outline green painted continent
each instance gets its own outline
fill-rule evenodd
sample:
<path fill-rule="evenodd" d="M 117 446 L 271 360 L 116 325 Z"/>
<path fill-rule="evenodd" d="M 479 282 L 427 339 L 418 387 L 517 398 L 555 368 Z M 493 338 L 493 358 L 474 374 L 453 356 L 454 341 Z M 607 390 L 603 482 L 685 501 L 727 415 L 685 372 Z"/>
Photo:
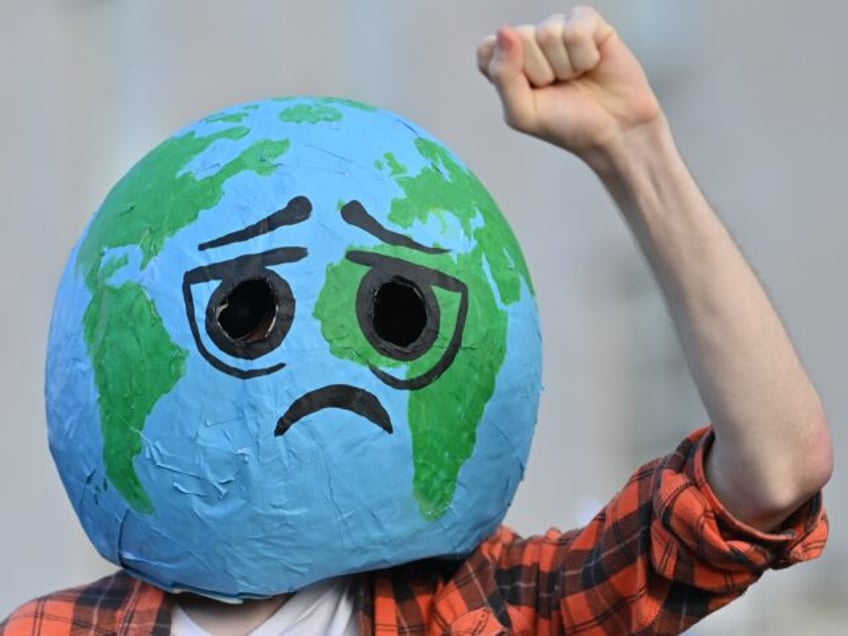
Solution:
<path fill-rule="evenodd" d="M 387 246 L 373 250 L 441 271 L 462 281 L 468 287 L 468 319 L 463 332 L 463 346 L 453 362 L 435 382 L 409 394 L 408 417 L 412 437 L 414 469 L 413 487 L 423 518 L 436 520 L 447 511 L 455 492 L 459 471 L 472 454 L 476 441 L 476 432 L 486 406 L 494 393 L 496 378 L 505 360 L 508 322 L 506 312 L 500 307 L 520 301 L 522 283 L 533 293 L 529 274 L 519 245 L 488 191 L 472 173 L 457 163 L 446 149 L 436 143 L 419 138 L 415 146 L 428 164 L 414 176 L 393 157 L 386 157 L 390 174 L 405 193 L 392 201 L 389 219 L 401 228 L 411 228 L 416 221 L 426 223 L 432 215 L 454 217 L 475 243 L 468 252 L 428 255 L 417 251 Z M 377 354 L 358 330 L 354 313 L 356 288 L 368 269 L 345 260 L 327 267 L 327 280 L 315 308 L 315 317 L 321 322 L 323 335 L 335 356 L 380 368 L 397 367 L 398 363 Z M 407 364 L 406 378 L 425 374 L 445 350 L 455 325 L 458 299 L 450 292 L 437 290 L 442 320 L 439 336 L 429 353 Z"/>
<path fill-rule="evenodd" d="M 109 283 L 109 277 L 128 260 L 107 258 L 111 249 L 137 246 L 142 252 L 141 269 L 145 268 L 174 234 L 196 220 L 201 212 L 215 206 L 223 198 L 225 181 L 246 170 L 264 177 L 276 171 L 278 158 L 289 149 L 289 140 L 259 140 L 210 174 L 199 177 L 185 170 L 188 164 L 217 140 L 234 141 L 248 134 L 249 128 L 236 126 L 202 137 L 193 132 L 169 139 L 142 159 L 110 192 L 93 221 L 79 249 L 76 265 L 92 295 L 84 317 L 84 335 L 92 362 L 98 393 L 107 477 L 132 507 L 141 512 L 152 512 L 153 506 L 133 467 L 133 460 L 142 449 L 142 432 L 147 418 L 157 401 L 172 390 L 184 373 L 187 351 L 173 342 L 152 300 L 142 286 L 132 282 L 116 287 Z"/>

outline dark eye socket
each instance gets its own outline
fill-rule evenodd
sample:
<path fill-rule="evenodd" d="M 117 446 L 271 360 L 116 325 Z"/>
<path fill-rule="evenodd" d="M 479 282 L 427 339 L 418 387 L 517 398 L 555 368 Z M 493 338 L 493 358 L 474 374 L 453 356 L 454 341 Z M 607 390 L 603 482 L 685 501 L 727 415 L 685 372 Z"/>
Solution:
<path fill-rule="evenodd" d="M 280 301 L 267 281 L 259 279 L 252 279 L 238 284 L 214 309 L 218 323 L 225 334 L 235 342 L 251 343 L 261 341 L 269 336 L 275 324 Z"/>
<path fill-rule="evenodd" d="M 251 360 L 266 354 L 280 345 L 290 329 L 293 320 L 295 303 L 291 288 L 285 280 L 270 270 L 264 270 L 259 277 L 256 273 L 245 273 L 247 277 L 236 276 L 223 280 L 213 293 L 208 303 L 206 313 L 206 332 L 219 349 L 234 357 Z"/>
<path fill-rule="evenodd" d="M 422 292 L 413 282 L 400 277 L 396 277 L 382 285 L 376 290 L 370 315 L 376 334 L 384 340 L 400 347 L 408 347 L 421 337 L 427 322 L 427 309 Z"/>
<path fill-rule="evenodd" d="M 422 356 L 430 349 L 438 336 L 440 321 L 439 305 L 431 286 L 425 282 L 414 280 L 414 276 L 398 274 L 390 268 L 373 267 L 361 281 L 357 296 L 357 316 L 361 330 L 373 347 L 382 354 L 400 361 L 410 361 Z"/>

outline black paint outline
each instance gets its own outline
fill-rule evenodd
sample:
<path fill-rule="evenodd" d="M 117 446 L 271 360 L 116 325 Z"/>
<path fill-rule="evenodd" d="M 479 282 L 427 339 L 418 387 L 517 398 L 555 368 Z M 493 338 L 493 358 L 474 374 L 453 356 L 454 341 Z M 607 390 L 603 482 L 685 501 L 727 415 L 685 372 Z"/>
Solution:
<path fill-rule="evenodd" d="M 276 436 L 282 436 L 298 421 L 308 415 L 326 408 L 337 408 L 350 411 L 367 419 L 378 426 L 390 435 L 394 432 L 390 416 L 377 397 L 365 389 L 349 385 L 336 384 L 326 386 L 306 393 L 292 403 L 283 416 L 279 418 L 274 434 Z"/>
<path fill-rule="evenodd" d="M 361 203 L 355 199 L 341 207 L 341 214 L 344 221 L 351 225 L 359 228 L 385 243 L 391 245 L 410 248 L 428 254 L 434 255 L 447 253 L 451 250 L 443 248 L 432 247 L 421 244 L 409 236 L 390 230 L 379 223 L 374 217 L 370 215 Z"/>
<path fill-rule="evenodd" d="M 437 379 L 450 367 L 460 348 L 468 311 L 468 288 L 462 281 L 437 270 L 394 257 L 376 253 L 357 250 L 353 250 L 346 253 L 346 258 L 355 263 L 363 265 L 384 273 L 386 280 L 397 277 L 437 286 L 460 295 L 460 305 L 457 312 L 456 326 L 443 355 L 429 371 L 416 377 L 404 379 L 398 378 L 369 363 L 369 369 L 383 382 L 393 388 L 407 390 L 418 390 L 427 386 Z M 361 326 L 366 325 L 368 329 L 373 330 L 373 326 L 369 322 L 367 313 L 370 309 L 370 303 L 360 303 L 360 296 L 358 293 L 356 312 Z M 363 332 L 370 343 L 372 337 L 379 338 L 375 331 L 372 336 L 363 328 Z M 426 350 L 414 356 L 420 357 Z"/>
<path fill-rule="evenodd" d="M 223 283 L 230 281 L 233 288 L 238 284 L 247 280 L 265 280 L 273 290 L 277 279 L 290 289 L 287 283 L 280 276 L 268 269 L 268 266 L 299 261 L 306 257 L 309 251 L 304 247 L 281 247 L 258 254 L 246 255 L 189 270 L 183 276 L 182 291 L 190 329 L 199 352 L 213 367 L 229 375 L 243 379 L 271 374 L 285 367 L 285 363 L 280 363 L 267 367 L 245 370 L 226 364 L 207 349 L 202 340 L 196 318 L 192 285 L 219 280 Z M 292 294 L 290 314 L 293 318 L 287 322 L 278 320 L 274 327 L 282 330 L 282 335 L 275 346 L 279 346 L 290 328 L 294 315 L 294 298 Z M 242 343 L 246 351 L 254 352 L 261 349 L 262 342 L 255 343 Z M 207 303 L 206 322 L 207 332 L 215 343 L 219 344 L 209 332 L 209 317 L 210 305 Z M 268 353 L 271 349 L 252 355 L 235 355 L 246 359 L 252 359 Z"/>
<path fill-rule="evenodd" d="M 286 206 L 255 223 L 244 228 L 198 245 L 200 251 L 246 241 L 271 232 L 281 227 L 298 224 L 310 218 L 312 210 L 312 204 L 306 196 L 298 196 L 291 199 Z"/>

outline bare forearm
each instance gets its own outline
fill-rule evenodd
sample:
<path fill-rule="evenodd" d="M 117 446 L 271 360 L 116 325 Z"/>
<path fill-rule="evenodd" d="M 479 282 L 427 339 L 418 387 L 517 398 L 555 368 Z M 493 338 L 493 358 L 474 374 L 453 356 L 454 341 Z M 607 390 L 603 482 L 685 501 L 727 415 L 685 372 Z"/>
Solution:
<path fill-rule="evenodd" d="M 588 159 L 616 201 L 647 258 L 663 290 L 692 373 L 716 432 L 716 441 L 707 464 L 708 477 L 719 498 L 741 519 L 765 530 L 777 526 L 827 481 L 831 470 L 829 433 L 818 397 L 769 299 L 726 229 L 703 196 L 676 149 L 663 116 Z"/>
<path fill-rule="evenodd" d="M 715 428 L 716 440 L 707 462 L 708 477 L 718 496 L 739 518 L 766 530 L 777 526 L 829 479 L 832 464 L 830 436 L 819 400 L 772 305 L 736 245 L 699 190 L 676 149 L 665 118 L 641 66 L 610 25 L 590 7 L 575 7 L 567 16 L 555 15 L 536 26 L 504 27 L 478 45 L 478 67 L 498 90 L 508 125 L 556 145 L 580 157 L 595 170 L 614 197 L 652 267 L 663 290 L 695 380 Z"/>

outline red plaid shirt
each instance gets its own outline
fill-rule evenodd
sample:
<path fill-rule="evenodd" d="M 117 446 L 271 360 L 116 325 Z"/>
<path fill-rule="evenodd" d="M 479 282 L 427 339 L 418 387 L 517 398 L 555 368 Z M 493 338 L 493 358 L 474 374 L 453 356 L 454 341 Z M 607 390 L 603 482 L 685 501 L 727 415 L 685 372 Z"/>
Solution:
<path fill-rule="evenodd" d="M 463 561 L 429 560 L 361 575 L 358 580 L 357 611 L 361 634 L 387 635 L 608 634 L 678 634 L 743 593 L 766 569 L 783 567 L 817 557 L 823 550 L 828 528 L 819 495 L 789 519 L 780 533 L 762 533 L 735 520 L 722 506 L 705 481 L 703 459 L 712 437 L 707 428 L 691 435 L 670 455 L 641 467 L 621 491 L 585 528 L 565 533 L 552 530 L 545 535 L 523 539 L 503 527 Z M 24 605 L 0 625 L 0 635 L 169 634 L 174 597 L 120 572 L 89 585 L 55 593 Z"/>

